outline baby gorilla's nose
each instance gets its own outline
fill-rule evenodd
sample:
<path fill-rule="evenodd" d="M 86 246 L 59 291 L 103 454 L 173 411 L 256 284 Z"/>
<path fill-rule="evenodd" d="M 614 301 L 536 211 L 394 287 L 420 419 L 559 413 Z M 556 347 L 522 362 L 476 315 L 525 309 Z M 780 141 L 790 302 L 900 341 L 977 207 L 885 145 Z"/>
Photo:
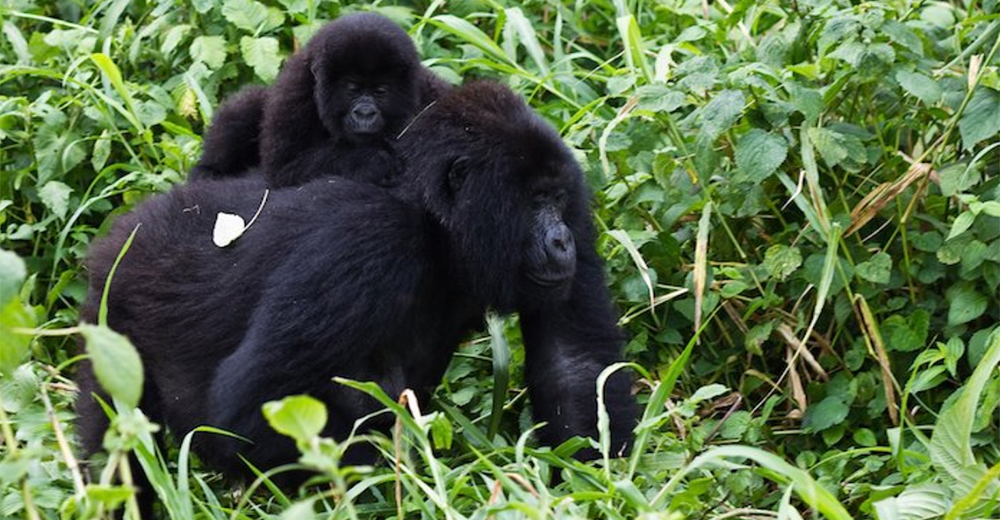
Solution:
<path fill-rule="evenodd" d="M 378 111 L 374 105 L 370 104 L 362 104 L 353 108 L 353 115 L 360 120 L 366 120 L 374 118 L 378 113 Z"/>

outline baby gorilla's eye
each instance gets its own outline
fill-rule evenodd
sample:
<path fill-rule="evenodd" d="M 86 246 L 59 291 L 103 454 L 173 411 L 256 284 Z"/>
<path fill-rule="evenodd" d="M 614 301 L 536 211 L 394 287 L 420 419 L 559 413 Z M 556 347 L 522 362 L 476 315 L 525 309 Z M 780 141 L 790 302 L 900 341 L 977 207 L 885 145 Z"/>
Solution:
<path fill-rule="evenodd" d="M 345 83 L 345 87 L 348 92 L 352 93 L 356 93 L 358 90 L 358 85 L 355 83 L 350 81 Z"/>
<path fill-rule="evenodd" d="M 378 95 L 383 95 L 387 93 L 388 89 L 383 85 L 379 85 L 374 88 L 374 93 Z"/>

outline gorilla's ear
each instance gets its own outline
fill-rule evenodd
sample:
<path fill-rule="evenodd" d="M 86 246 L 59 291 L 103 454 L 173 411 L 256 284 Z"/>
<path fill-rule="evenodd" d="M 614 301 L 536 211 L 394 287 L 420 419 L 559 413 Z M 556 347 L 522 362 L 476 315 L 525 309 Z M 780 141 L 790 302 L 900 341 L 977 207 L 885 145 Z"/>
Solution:
<path fill-rule="evenodd" d="M 470 163 L 469 158 L 462 156 L 453 160 L 449 166 L 446 178 L 446 192 L 452 200 L 454 200 L 465 181 L 469 173 Z"/>

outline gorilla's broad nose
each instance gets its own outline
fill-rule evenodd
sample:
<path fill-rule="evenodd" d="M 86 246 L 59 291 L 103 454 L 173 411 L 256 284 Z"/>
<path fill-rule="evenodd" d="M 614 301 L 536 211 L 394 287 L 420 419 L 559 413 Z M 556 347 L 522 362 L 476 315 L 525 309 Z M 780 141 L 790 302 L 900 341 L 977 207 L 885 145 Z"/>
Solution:
<path fill-rule="evenodd" d="M 561 268 L 570 268 L 574 266 L 576 258 L 575 242 L 572 233 L 566 225 L 560 222 L 558 225 L 551 226 L 546 232 L 545 241 L 545 248 L 546 254 L 549 260 Z"/>
<path fill-rule="evenodd" d="M 353 112 L 354 117 L 360 120 L 369 120 L 375 118 L 378 113 L 377 109 L 372 105 L 366 104 L 354 107 Z"/>

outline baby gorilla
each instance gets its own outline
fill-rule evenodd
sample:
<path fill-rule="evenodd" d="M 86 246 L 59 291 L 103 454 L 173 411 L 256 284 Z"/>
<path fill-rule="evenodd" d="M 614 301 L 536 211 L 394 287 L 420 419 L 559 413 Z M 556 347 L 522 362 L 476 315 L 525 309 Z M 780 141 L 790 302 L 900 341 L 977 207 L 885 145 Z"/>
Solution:
<path fill-rule="evenodd" d="M 246 473 L 238 453 L 262 469 L 297 460 L 294 443 L 269 428 L 260 411 L 265 402 L 293 394 L 309 394 L 325 402 L 331 416 L 323 434 L 344 439 L 357 419 L 381 408 L 371 398 L 330 381 L 335 376 L 376 382 L 392 397 L 411 387 L 424 402 L 438 385 L 455 350 L 468 333 L 481 327 L 486 309 L 521 313 L 527 358 L 527 378 L 538 421 L 547 421 L 541 440 L 554 445 L 574 435 L 597 437 L 596 379 L 603 369 L 621 359 L 621 339 L 594 245 L 594 234 L 582 172 L 557 134 L 508 89 L 492 83 L 473 83 L 450 93 L 415 120 L 398 144 L 407 168 L 399 186 L 391 190 L 334 176 L 316 180 L 302 188 L 272 191 L 255 223 L 227 248 L 212 245 L 213 224 L 219 212 L 236 213 L 249 220 L 259 206 L 265 187 L 258 177 L 189 183 L 148 201 L 114 223 L 108 236 L 93 243 L 89 256 L 90 290 L 81 319 L 94 323 L 106 277 L 128 235 L 141 224 L 112 281 L 108 300 L 109 326 L 130 337 L 146 364 L 147 382 L 141 405 L 148 415 L 180 435 L 200 425 L 215 425 L 252 440 L 252 444 L 217 435 L 197 435 L 195 449 L 213 466 L 234 474 Z M 605 396 L 611 420 L 612 451 L 620 454 L 626 447 L 635 418 L 629 376 L 618 372 L 608 380 Z M 90 374 L 81 375 L 80 434 L 90 451 L 98 448 L 107 422 L 89 394 L 98 391 Z M 384 415 L 364 426 L 388 431 L 392 419 Z M 371 462 L 373 454 L 355 450 L 346 462 Z"/>
<path fill-rule="evenodd" d="M 206 137 L 203 156 L 190 175 L 192 179 L 234 176 L 245 173 L 244 162 L 250 157 L 262 164 L 269 186 L 276 187 L 298 185 L 321 176 L 337 175 L 375 183 L 386 181 L 399 172 L 400 165 L 391 143 L 416 113 L 452 87 L 422 66 L 413 43 L 405 32 L 388 18 L 374 13 L 358 13 L 344 16 L 327 25 L 312 38 L 303 50 L 290 57 L 266 97 L 247 88 L 222 106 Z M 247 143 L 256 135 L 247 131 L 255 117 L 260 151 L 249 152 Z"/>

